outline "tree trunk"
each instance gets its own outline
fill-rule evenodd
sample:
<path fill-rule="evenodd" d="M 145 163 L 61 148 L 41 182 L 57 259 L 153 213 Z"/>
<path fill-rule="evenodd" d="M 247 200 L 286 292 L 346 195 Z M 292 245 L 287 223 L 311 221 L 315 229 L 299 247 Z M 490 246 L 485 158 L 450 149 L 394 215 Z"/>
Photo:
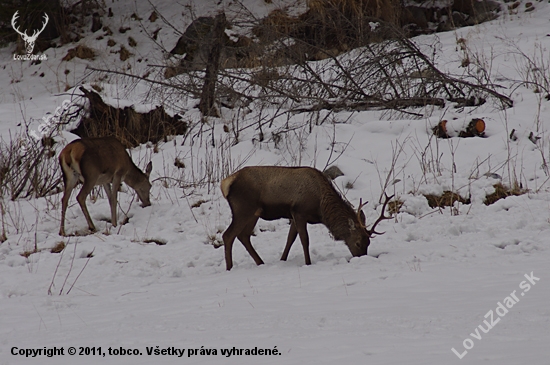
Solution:
<path fill-rule="evenodd" d="M 225 14 L 222 12 L 216 16 L 213 34 L 213 39 L 211 49 L 208 57 L 208 61 L 205 73 L 205 78 L 199 105 L 199 109 L 203 116 L 207 116 L 220 117 L 219 113 L 215 105 L 215 94 L 217 78 L 219 67 L 219 62 L 223 44 L 223 39 L 226 22 Z"/>

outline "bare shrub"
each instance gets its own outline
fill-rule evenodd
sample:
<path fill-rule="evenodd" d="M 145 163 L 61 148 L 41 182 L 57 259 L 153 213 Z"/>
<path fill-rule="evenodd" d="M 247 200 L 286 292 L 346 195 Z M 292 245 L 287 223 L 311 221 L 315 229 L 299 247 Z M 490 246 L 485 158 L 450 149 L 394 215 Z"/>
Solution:
<path fill-rule="evenodd" d="M 20 198 L 40 197 L 59 192 L 58 187 L 61 177 L 57 167 L 57 161 L 51 147 L 43 145 L 30 137 L 24 137 L 20 136 L 6 141 L 0 138 L 0 197 L 7 197 L 12 200 Z"/>

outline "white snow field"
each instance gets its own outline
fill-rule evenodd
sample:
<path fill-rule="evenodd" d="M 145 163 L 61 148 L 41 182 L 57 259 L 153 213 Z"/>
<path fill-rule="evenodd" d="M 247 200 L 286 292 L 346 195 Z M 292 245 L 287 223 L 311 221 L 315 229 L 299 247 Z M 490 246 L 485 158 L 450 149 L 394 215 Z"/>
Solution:
<path fill-rule="evenodd" d="M 17 364 L 404 364 L 460 364 L 550 365 L 550 177 L 547 163 L 550 159 L 550 101 L 531 87 L 516 82 L 536 68 L 550 80 L 550 4 L 535 1 L 535 12 L 504 11 L 498 19 L 475 26 L 413 39 L 423 48 L 435 44 L 437 66 L 456 74 L 466 72 L 460 65 L 465 52 L 456 43 L 463 37 L 471 54 L 486 60 L 489 73 L 503 86 L 498 90 L 514 99 L 514 107 L 502 111 L 489 103 L 476 108 L 435 108 L 423 119 L 386 119 L 381 111 L 334 113 L 337 123 L 327 123 L 290 135 L 282 146 L 257 141 L 252 127 L 241 134 L 239 143 L 223 151 L 179 136 L 155 149 L 146 144 L 131 151 L 134 161 L 143 169 L 149 160 L 153 160 L 151 207 L 141 208 L 133 191 L 125 186 L 119 196 L 119 222 L 126 213 L 130 222 L 111 228 L 108 200 L 102 195 L 86 203 L 99 232 L 85 235 L 87 224 L 73 193 L 67 214 L 66 231 L 74 236 L 59 237 L 61 195 L 4 202 L 7 240 L 0 244 L 0 365 Z M 279 261 L 289 228 L 288 220 L 259 221 L 251 241 L 266 264 L 257 266 L 238 241 L 233 248 L 234 269 L 226 272 L 223 247 L 215 249 L 232 216 L 216 182 L 194 187 L 163 183 L 165 176 L 179 177 L 189 184 L 223 161 L 231 171 L 245 165 L 313 166 L 321 169 L 333 161 L 345 173 L 334 182 L 355 207 L 361 198 L 370 202 L 363 208 L 369 225 L 380 215 L 383 184 L 389 178 L 387 193 L 397 195 L 403 203 L 400 213 L 376 227 L 385 234 L 373 237 L 367 256 L 353 258 L 344 243 L 333 240 L 323 225 L 309 226 L 312 265 L 306 267 L 300 243 L 296 242 L 286 262 Z M 91 33 L 81 41 L 99 52 L 95 60 L 60 61 L 72 45 L 46 50 L 47 60 L 38 65 L 11 59 L 15 45 L 0 50 L 0 136 L 7 141 L 29 120 L 36 125 L 46 113 L 52 113 L 81 85 L 102 84 L 104 99 L 116 106 L 134 105 L 144 110 L 147 85 L 126 85 L 127 80 L 112 78 L 102 81 L 85 69 L 87 65 L 106 68 L 119 58 Z M 430 129 L 444 118 L 458 128 L 476 117 L 486 121 L 486 137 L 435 139 Z M 115 17 L 106 20 L 118 29 L 136 11 L 146 19 L 151 10 L 149 2 L 110 1 Z M 138 44 L 129 63 L 139 73 L 138 57 L 161 60 L 162 55 L 134 23 L 130 25 Z M 451 189 L 471 198 L 471 203 L 431 209 L 422 193 L 440 193 Z M 486 205 L 482 202 L 499 182 L 507 186 L 518 181 L 527 192 Z M 154 1 L 160 11 L 180 29 L 186 29 L 180 14 L 187 8 L 178 3 Z M 224 109 L 213 139 L 221 144 L 229 138 L 220 125 L 236 116 L 237 110 Z M 280 4 L 249 0 L 242 2 L 260 16 Z M 212 14 L 216 1 L 195 1 L 195 15 Z M 177 41 L 177 33 L 164 26 L 161 38 L 168 50 Z M 200 120 L 191 98 L 178 107 L 189 109 L 184 118 Z M 66 131 L 57 136 L 57 151 L 75 137 Z M 62 253 L 49 252 L 61 240 L 68 245 Z M 183 172 L 172 165 L 176 156 L 187 165 Z M 289 120 L 298 125 L 309 116 L 300 113 Z M 20 255 L 37 244 L 39 251 L 27 257 Z M 518 140 L 508 138 L 513 128 Z M 114 34 L 123 41 L 129 35 Z"/>

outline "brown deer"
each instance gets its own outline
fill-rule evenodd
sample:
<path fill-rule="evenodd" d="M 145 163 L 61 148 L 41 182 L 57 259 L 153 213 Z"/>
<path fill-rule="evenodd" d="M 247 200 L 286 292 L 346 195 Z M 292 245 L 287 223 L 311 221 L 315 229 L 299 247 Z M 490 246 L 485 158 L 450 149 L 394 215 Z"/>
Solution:
<path fill-rule="evenodd" d="M 65 216 L 68 203 L 71 194 L 78 182 L 82 182 L 83 186 L 77 196 L 77 200 L 86 218 L 89 228 L 92 232 L 96 230 L 86 206 L 86 199 L 94 186 L 103 185 L 108 198 L 111 210 L 111 225 L 117 226 L 116 210 L 117 206 L 117 194 L 120 186 L 123 181 L 135 190 L 144 207 L 151 205 L 149 196 L 151 185 L 149 181 L 149 176 L 152 169 L 152 162 L 148 163 L 145 173 L 136 167 L 123 145 L 115 137 L 103 137 L 99 138 L 84 138 L 71 142 L 60 152 L 59 161 L 61 166 L 64 184 L 64 194 L 62 200 L 62 207 L 61 222 L 59 234 L 65 237 Z"/>
<path fill-rule="evenodd" d="M 309 239 L 307 231 L 307 223 L 314 224 L 322 223 L 327 227 L 335 239 L 344 240 L 353 256 L 366 255 L 372 234 L 381 234 L 375 231 L 375 227 L 382 220 L 391 218 L 384 215 L 385 208 L 391 197 L 386 196 L 381 215 L 369 230 L 365 228 L 365 216 L 361 210 L 363 205 L 361 201 L 357 212 L 343 199 L 323 173 L 313 168 L 305 167 L 256 166 L 243 168 L 221 181 L 221 192 L 228 201 L 232 212 L 232 222 L 223 235 L 227 271 L 232 268 L 232 246 L 235 238 L 239 239 L 258 266 L 264 263 L 251 244 L 250 237 L 258 219 L 271 220 L 286 218 L 291 220 L 287 241 L 281 259 L 286 261 L 291 247 L 298 235 L 302 243 L 306 265 L 312 264 L 309 253 Z"/>

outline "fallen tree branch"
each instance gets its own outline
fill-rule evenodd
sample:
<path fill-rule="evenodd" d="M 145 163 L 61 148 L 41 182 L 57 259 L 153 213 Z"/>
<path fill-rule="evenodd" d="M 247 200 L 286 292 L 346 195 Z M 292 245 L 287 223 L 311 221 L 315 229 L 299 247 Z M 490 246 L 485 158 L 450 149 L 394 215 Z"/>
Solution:
<path fill-rule="evenodd" d="M 411 107 L 422 107 L 428 105 L 432 105 L 441 107 L 445 107 L 445 100 L 441 98 L 418 97 L 420 98 L 411 98 L 395 99 L 386 101 L 380 100 L 373 100 L 357 102 L 324 102 L 316 104 L 310 107 L 296 108 L 290 110 L 291 112 L 296 114 L 300 113 L 313 112 L 321 110 L 341 111 L 346 110 L 360 111 L 383 108 L 386 109 L 399 109 Z M 419 116 L 422 114 L 413 113 Z"/>
<path fill-rule="evenodd" d="M 94 68 L 96 67 L 87 66 L 87 69 L 94 71 L 99 72 L 109 73 L 123 76 L 147 82 L 153 84 L 167 87 L 182 91 L 189 93 L 198 98 L 200 95 L 200 91 L 182 86 L 156 80 L 148 79 L 148 78 L 120 71 L 104 69 Z"/>

